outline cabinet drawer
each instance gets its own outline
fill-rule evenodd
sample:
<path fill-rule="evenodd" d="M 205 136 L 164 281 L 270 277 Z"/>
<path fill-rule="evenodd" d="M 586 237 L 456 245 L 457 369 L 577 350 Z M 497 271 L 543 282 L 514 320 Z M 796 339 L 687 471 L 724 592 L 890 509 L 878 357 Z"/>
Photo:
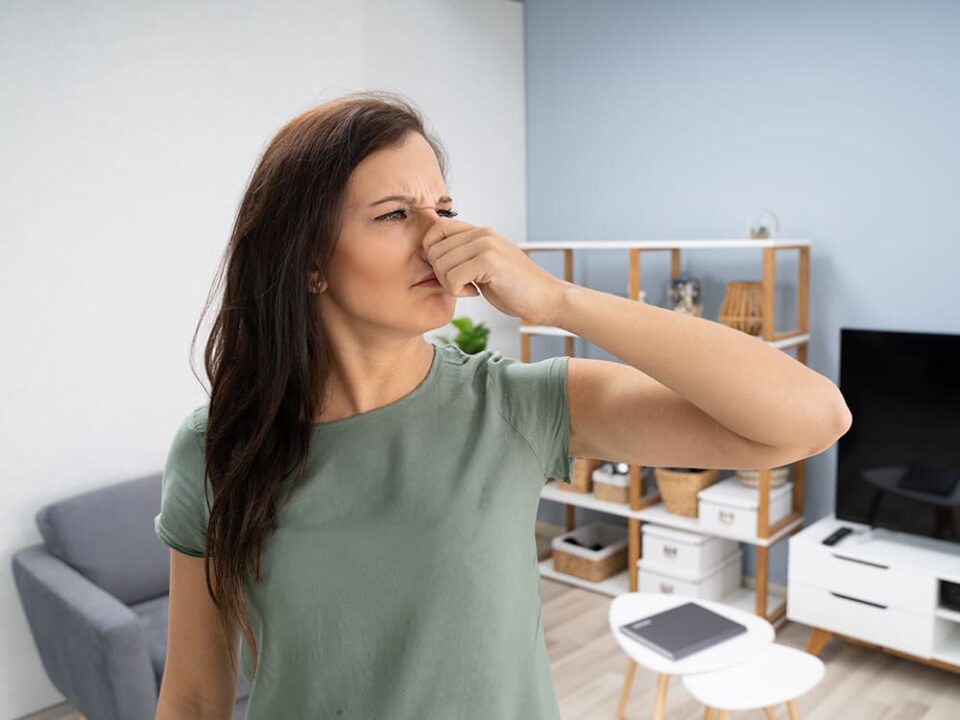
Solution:
<path fill-rule="evenodd" d="M 813 587 L 791 580 L 788 585 L 787 615 L 790 620 L 852 637 L 924 658 L 929 658 L 933 651 L 935 617 L 932 612 L 927 616 L 894 608 L 875 605 L 852 593 L 848 595 L 818 587 Z"/>
<path fill-rule="evenodd" d="M 797 582 L 906 611 L 933 615 L 937 602 L 937 581 L 935 577 L 872 561 L 868 562 L 845 555 L 842 550 L 807 542 L 791 542 L 788 566 L 788 583 Z"/>

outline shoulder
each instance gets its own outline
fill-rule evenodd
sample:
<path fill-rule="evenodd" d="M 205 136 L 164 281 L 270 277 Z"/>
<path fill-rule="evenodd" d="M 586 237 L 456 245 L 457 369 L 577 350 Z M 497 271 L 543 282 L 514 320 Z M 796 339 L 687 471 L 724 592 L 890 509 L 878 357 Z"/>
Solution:
<path fill-rule="evenodd" d="M 504 354 L 500 350 L 488 349 L 472 354 L 466 353 L 454 345 L 445 351 L 459 366 L 462 381 L 471 381 L 475 386 L 485 387 L 487 395 L 492 397 L 511 419 L 516 418 L 517 414 L 535 415 L 546 405 L 552 405 L 564 392 L 568 355 L 554 356 L 532 362 L 526 362 Z"/>
<path fill-rule="evenodd" d="M 207 422 L 208 403 L 188 412 L 177 428 L 170 447 L 168 458 L 168 463 L 181 468 L 191 468 L 191 474 L 203 465 L 204 445 L 204 438 Z"/>
<path fill-rule="evenodd" d="M 183 421 L 183 425 L 192 432 L 202 436 L 205 432 L 207 424 L 209 405 L 209 401 L 199 406 L 190 412 Z"/>

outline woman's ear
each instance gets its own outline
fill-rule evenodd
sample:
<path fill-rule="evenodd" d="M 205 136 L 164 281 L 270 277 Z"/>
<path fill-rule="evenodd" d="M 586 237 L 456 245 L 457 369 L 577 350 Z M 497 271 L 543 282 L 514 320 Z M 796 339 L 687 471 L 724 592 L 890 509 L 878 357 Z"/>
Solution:
<path fill-rule="evenodd" d="M 319 270 L 315 269 L 309 273 L 309 292 L 312 294 L 321 294 L 327 287 L 327 282 L 321 279 Z"/>

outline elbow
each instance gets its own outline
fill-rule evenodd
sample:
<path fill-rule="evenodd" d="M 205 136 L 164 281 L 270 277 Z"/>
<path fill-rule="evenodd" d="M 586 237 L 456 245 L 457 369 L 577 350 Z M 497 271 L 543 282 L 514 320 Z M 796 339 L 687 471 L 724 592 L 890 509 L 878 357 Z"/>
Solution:
<path fill-rule="evenodd" d="M 839 405 L 834 411 L 818 422 L 810 437 L 817 439 L 804 456 L 808 457 L 820 454 L 834 445 L 844 435 L 848 432 L 852 424 L 852 414 L 842 398 Z"/>

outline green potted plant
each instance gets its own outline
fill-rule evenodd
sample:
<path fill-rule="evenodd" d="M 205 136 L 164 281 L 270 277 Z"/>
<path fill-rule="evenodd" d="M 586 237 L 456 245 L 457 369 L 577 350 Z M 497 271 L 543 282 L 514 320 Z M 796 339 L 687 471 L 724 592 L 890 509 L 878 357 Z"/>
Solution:
<path fill-rule="evenodd" d="M 465 316 L 453 319 L 451 323 L 460 331 L 452 341 L 446 336 L 438 336 L 441 341 L 448 344 L 455 343 L 464 352 L 468 354 L 475 354 L 486 349 L 489 328 L 482 322 L 475 324 L 473 320 Z"/>

